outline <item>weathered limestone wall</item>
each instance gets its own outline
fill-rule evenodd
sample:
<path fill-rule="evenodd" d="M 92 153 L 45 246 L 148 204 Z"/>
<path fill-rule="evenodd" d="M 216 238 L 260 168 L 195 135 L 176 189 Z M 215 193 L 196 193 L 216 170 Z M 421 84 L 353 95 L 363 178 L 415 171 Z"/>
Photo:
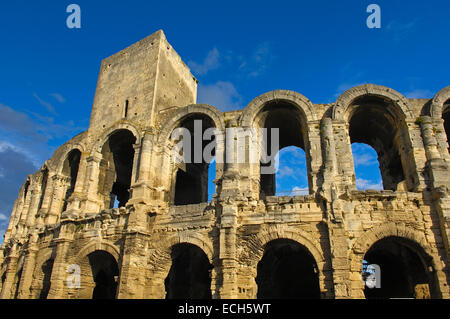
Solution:
<path fill-rule="evenodd" d="M 59 148 L 38 172 L 28 177 L 18 195 L 0 253 L 0 298 L 89 298 L 98 293 L 99 270 L 105 271 L 111 280 L 105 283 L 118 298 L 166 298 L 168 280 L 177 262 L 173 247 L 186 243 L 199 248 L 208 264 L 208 282 L 212 298 L 256 298 L 258 294 L 258 266 L 271 243 L 283 238 L 299 244 L 313 257 L 321 298 L 364 298 L 364 288 L 361 274 L 363 258 L 380 240 L 393 238 L 411 249 L 424 263 L 434 298 L 449 298 L 450 181 L 448 143 L 442 116 L 445 104 L 450 98 L 450 87 L 443 89 L 431 100 L 407 99 L 392 89 L 370 84 L 351 88 L 332 104 L 313 104 L 301 94 L 291 91 L 276 90 L 257 97 L 243 110 L 222 113 L 212 106 L 196 104 L 197 82 L 160 31 L 102 62 L 89 130 L 77 136 Z M 271 196 L 261 191 L 260 163 L 218 163 L 216 169 L 216 189 L 212 202 L 173 206 L 178 166 L 170 155 L 174 145 L 169 136 L 183 121 L 199 114 L 206 118 L 222 133 L 228 128 L 262 128 L 271 115 L 273 123 L 287 118 L 300 130 L 282 136 L 283 143 L 302 147 L 306 153 L 309 196 Z M 386 152 L 380 162 L 398 160 L 402 168 L 386 168 L 383 174 L 386 185 L 395 184 L 393 190 L 375 191 L 357 191 L 351 144 L 356 137 Z M 393 134 L 390 142 L 377 137 L 377 132 L 356 135 L 352 130 L 352 117 L 373 107 L 383 111 L 375 114 Z M 131 177 L 128 203 L 119 209 L 106 206 L 104 187 L 123 177 L 125 170 Z M 134 151 L 132 159 L 113 152 L 112 137 L 124 130 L 133 136 L 133 144 L 125 146 Z M 216 149 L 225 151 L 234 145 L 219 136 Z M 79 163 L 69 162 L 69 154 L 76 149 L 80 154 Z M 79 271 L 80 287 L 70 285 L 69 279 Z M 244 142 L 237 151 L 249 156 L 250 148 Z M 394 183 L 390 179 L 389 170 L 404 179 Z M 70 173 L 70 167 L 78 167 L 76 176 Z M 129 160 L 124 165 L 117 158 Z M 124 113 L 127 99 L 128 111 Z"/>

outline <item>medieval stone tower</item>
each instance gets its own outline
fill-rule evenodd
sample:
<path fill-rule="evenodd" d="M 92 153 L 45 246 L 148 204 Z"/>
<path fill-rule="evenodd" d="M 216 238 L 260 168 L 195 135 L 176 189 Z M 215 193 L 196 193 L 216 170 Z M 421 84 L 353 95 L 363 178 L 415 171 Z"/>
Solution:
<path fill-rule="evenodd" d="M 448 137 L 450 130 L 450 87 L 444 88 L 432 99 L 407 99 L 393 89 L 371 84 L 351 88 L 331 104 L 313 104 L 298 92 L 278 90 L 257 97 L 241 110 L 222 113 L 212 106 L 197 103 L 197 81 L 166 39 L 162 31 L 158 32 L 102 61 L 89 129 L 61 146 L 39 171 L 28 177 L 18 195 L 0 253 L 1 298 L 341 298 L 388 297 L 449 298 L 450 164 Z M 229 128 L 279 128 L 280 148 L 297 145 L 306 153 L 309 194 L 302 196 L 275 196 L 274 175 L 261 175 L 261 164 L 248 161 L 216 165 L 215 194 L 209 203 L 207 194 L 208 162 L 179 164 L 171 155 L 176 143 L 171 137 L 176 128 L 194 129 L 194 120 L 201 120 L 203 129 L 214 128 L 223 133 Z M 357 191 L 351 143 L 367 143 L 377 151 L 384 190 Z M 366 289 L 362 276 L 363 260 L 381 268 L 381 288 Z M 216 152 L 225 151 L 242 137 L 230 140 L 216 137 Z M 235 148 L 248 158 L 247 135 L 242 147 Z"/>

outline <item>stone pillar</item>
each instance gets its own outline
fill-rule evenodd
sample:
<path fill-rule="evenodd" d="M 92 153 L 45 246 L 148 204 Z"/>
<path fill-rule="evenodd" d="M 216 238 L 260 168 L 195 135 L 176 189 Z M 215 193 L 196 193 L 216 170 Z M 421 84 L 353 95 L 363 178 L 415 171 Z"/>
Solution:
<path fill-rule="evenodd" d="M 25 257 L 23 269 L 19 287 L 18 295 L 18 299 L 31 299 L 31 292 L 30 290 L 33 279 L 33 276 L 36 264 L 36 255 L 39 250 L 37 246 L 37 242 L 38 236 L 35 232 L 31 237 L 28 246 L 27 252 Z"/>
<path fill-rule="evenodd" d="M 438 215 L 443 242 L 446 251 L 447 259 L 447 263 L 450 262 L 450 244 L 449 240 L 450 236 L 450 198 L 448 194 L 450 187 L 450 174 L 448 166 L 441 157 L 439 152 L 435 135 L 435 129 L 433 126 L 431 118 L 425 115 L 421 124 L 422 134 L 427 160 L 427 167 L 431 180 L 433 203 L 436 211 Z"/>
<path fill-rule="evenodd" d="M 52 197 L 49 209 L 48 208 L 48 213 L 45 220 L 45 225 L 52 225 L 57 223 L 62 212 L 62 208 L 63 202 L 68 185 L 71 179 L 65 176 L 56 175 L 52 178 L 53 180 L 53 185 L 54 185 Z"/>
<path fill-rule="evenodd" d="M 7 262 L 6 275 L 5 282 L 3 283 L 2 290 L 0 294 L 0 299 L 11 299 L 15 297 L 12 294 L 12 289 L 14 284 L 15 278 L 17 272 L 18 260 L 19 257 L 17 249 L 17 244 L 14 244 L 11 248 L 9 255 L 5 258 L 6 264 Z"/>
<path fill-rule="evenodd" d="M 230 203 L 222 207 L 222 210 L 219 239 L 219 260 L 221 280 L 220 281 L 221 285 L 218 290 L 218 297 L 222 299 L 234 299 L 238 297 L 237 284 L 237 268 L 238 266 L 236 258 L 237 236 L 236 232 L 237 226 L 237 206 Z"/>
<path fill-rule="evenodd" d="M 48 176 L 46 184 L 46 187 L 43 194 L 40 195 L 43 196 L 41 206 L 37 214 L 36 226 L 39 228 L 43 226 L 44 226 L 46 217 L 48 213 L 49 209 L 50 203 L 52 199 L 54 191 L 54 179 L 56 175 L 52 176 L 53 177 Z"/>
<path fill-rule="evenodd" d="M 325 164 L 326 171 L 330 173 L 334 176 L 337 172 L 337 166 L 336 149 L 331 118 L 325 118 L 322 123 L 323 133 L 323 144 L 325 156 L 324 160 Z"/>
<path fill-rule="evenodd" d="M 31 192 L 31 200 L 29 208 L 27 213 L 24 231 L 22 234 L 22 236 L 26 234 L 30 228 L 34 227 L 35 226 L 36 216 L 37 213 L 39 208 L 38 208 L 42 194 L 40 190 L 40 185 L 35 184 L 35 185 Z"/>
<path fill-rule="evenodd" d="M 84 205 L 83 210 L 86 212 L 95 212 L 99 211 L 100 207 L 98 199 L 98 187 L 100 167 L 100 163 L 102 159 L 102 154 L 96 151 L 91 157 L 87 158 L 87 175 L 85 183 L 85 188 L 86 198 L 84 201 Z"/>
<path fill-rule="evenodd" d="M 66 282 L 68 274 L 67 271 L 67 257 L 68 251 L 70 246 L 73 241 L 73 230 L 69 229 L 70 224 L 62 222 L 59 238 L 53 240 L 56 246 L 56 253 L 51 276 L 51 283 L 49 293 L 47 299 L 65 299 L 67 295 L 66 286 Z"/>
<path fill-rule="evenodd" d="M 438 187 L 443 185 L 448 187 L 449 185 L 450 174 L 449 174 L 447 166 L 441 157 L 437 145 L 437 141 L 435 137 L 435 128 L 434 128 L 430 117 L 424 116 L 421 124 L 423 141 L 425 149 L 427 160 L 427 165 L 429 169 L 430 177 L 432 177 L 433 186 Z"/>
<path fill-rule="evenodd" d="M 86 157 L 89 156 L 85 153 L 82 153 L 80 160 L 76 183 L 74 189 L 74 191 L 68 200 L 67 211 L 79 211 L 81 207 L 80 208 L 81 203 L 85 196 L 85 191 L 84 193 L 85 185 L 85 181 L 87 177 L 87 161 Z"/>
<path fill-rule="evenodd" d="M 146 284 L 145 275 L 148 270 L 147 267 L 149 257 L 145 249 L 146 243 L 150 241 L 149 235 L 144 233 L 129 231 L 125 236 L 124 241 L 122 261 L 120 268 L 120 282 L 119 282 L 117 298 L 120 299 L 143 299 L 149 296 L 145 296 Z"/>

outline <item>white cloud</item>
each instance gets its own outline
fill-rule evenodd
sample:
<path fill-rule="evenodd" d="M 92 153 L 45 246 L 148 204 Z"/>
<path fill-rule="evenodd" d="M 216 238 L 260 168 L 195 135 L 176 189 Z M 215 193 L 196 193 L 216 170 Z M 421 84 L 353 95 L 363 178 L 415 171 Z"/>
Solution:
<path fill-rule="evenodd" d="M 287 166 L 282 166 L 284 167 L 279 168 L 278 173 L 277 171 L 278 178 L 282 178 L 286 176 L 293 177 L 291 178 L 297 179 L 297 177 L 294 172 L 294 171 L 291 167 Z"/>
<path fill-rule="evenodd" d="M 188 64 L 194 73 L 196 73 L 199 75 L 206 75 L 209 71 L 217 69 L 220 65 L 219 58 L 220 58 L 220 54 L 217 48 L 213 48 L 212 50 L 208 52 L 207 56 L 203 62 L 204 63 L 197 63 L 193 61 L 189 61 Z"/>
<path fill-rule="evenodd" d="M 0 213 L 0 221 L 8 221 L 9 219 L 9 217 L 2 213 Z"/>
<path fill-rule="evenodd" d="M 378 160 L 371 155 L 366 153 L 367 154 L 362 154 L 354 153 L 354 164 L 357 166 L 369 166 L 376 165 L 378 164 Z"/>
<path fill-rule="evenodd" d="M 308 188 L 304 188 L 298 187 L 297 186 L 293 188 L 291 192 L 291 196 L 302 196 L 307 195 L 309 194 L 309 190 Z"/>
<path fill-rule="evenodd" d="M 231 82 L 218 81 L 217 83 L 210 85 L 199 85 L 198 92 L 198 103 L 209 104 L 216 107 L 222 111 L 235 110 L 241 108 L 242 98 L 234 86 Z"/>
<path fill-rule="evenodd" d="M 370 189 L 379 190 L 383 190 L 383 185 L 381 181 L 377 182 L 360 178 L 357 178 L 356 181 L 356 186 L 358 190 L 366 190 Z"/>
<path fill-rule="evenodd" d="M 65 103 L 66 101 L 66 100 L 61 94 L 57 93 L 51 93 L 53 94 L 49 94 L 53 97 L 59 102 L 61 103 Z"/>
<path fill-rule="evenodd" d="M 56 115 L 56 112 L 53 106 L 49 103 L 43 100 L 35 93 L 33 93 L 33 97 L 43 106 L 51 113 L 55 115 Z"/>
<path fill-rule="evenodd" d="M 428 90 L 417 89 L 412 91 L 411 92 L 405 93 L 405 97 L 413 99 L 422 99 L 420 98 L 426 99 L 431 98 L 435 95 L 429 90 Z"/>

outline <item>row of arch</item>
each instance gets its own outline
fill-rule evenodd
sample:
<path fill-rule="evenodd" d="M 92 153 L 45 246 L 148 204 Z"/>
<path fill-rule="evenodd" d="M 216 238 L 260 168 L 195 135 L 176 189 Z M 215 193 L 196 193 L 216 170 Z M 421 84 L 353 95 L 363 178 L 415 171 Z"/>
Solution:
<path fill-rule="evenodd" d="M 400 182 L 405 181 L 408 190 L 414 190 L 419 178 L 412 155 L 412 143 L 407 123 L 416 120 L 406 98 L 396 91 L 385 87 L 373 85 L 364 85 L 350 89 L 340 96 L 331 110 L 330 117 L 337 123 L 342 123 L 348 127 L 341 132 L 331 132 L 334 138 L 353 143 L 366 143 L 377 152 L 384 189 L 396 190 Z M 339 141 L 321 140 L 312 137 L 314 126 L 320 126 L 319 119 L 311 102 L 301 94 L 295 92 L 278 90 L 264 94 L 254 99 L 243 111 L 237 124 L 241 127 L 280 128 L 280 149 L 292 146 L 302 149 L 305 153 L 310 191 L 317 182 L 317 167 L 323 162 L 320 155 L 321 143 L 325 143 L 325 148 L 330 148 Z M 143 138 L 133 124 L 125 122 L 107 131 L 96 143 L 92 151 L 101 156 L 99 166 L 97 194 L 102 198 L 103 208 L 108 208 L 125 206 L 131 195 L 130 188 L 139 176 L 137 167 L 142 156 L 136 153 L 135 145 L 143 145 Z M 209 163 L 204 162 L 182 166 L 175 166 L 168 174 L 173 176 L 167 191 L 167 200 L 176 205 L 192 204 L 206 202 L 208 198 L 208 190 L 207 186 Z M 221 112 L 209 105 L 192 105 L 180 109 L 165 125 L 155 141 L 155 145 L 167 145 L 173 130 L 178 127 L 184 127 L 192 131 L 194 121 L 200 119 L 204 123 L 203 130 L 214 127 L 223 132 L 227 126 Z M 55 174 L 65 177 L 65 189 L 62 200 L 55 209 L 60 212 L 66 209 L 70 197 L 75 191 L 82 154 L 86 151 L 81 142 L 68 149 L 63 161 L 59 163 Z M 431 115 L 435 119 L 444 120 L 444 128 L 448 137 L 450 118 L 450 86 L 439 92 L 428 106 L 429 110 L 422 113 Z M 256 176 L 260 181 L 260 196 L 275 195 L 275 174 L 260 174 L 258 166 Z M 40 197 L 37 212 L 44 206 L 50 170 L 44 166 L 40 182 Z M 30 189 L 30 179 L 23 186 L 23 202 L 25 202 Z M 264 145 L 267 150 L 271 140 L 270 135 Z M 351 149 L 343 149 L 341 153 L 351 153 Z M 336 153 L 336 149 L 330 149 L 330 154 Z"/>
<path fill-rule="evenodd" d="M 369 232 L 355 245 L 351 259 L 361 265 L 353 271 L 360 272 L 362 280 L 363 260 L 369 264 L 376 264 L 381 268 L 380 288 L 364 287 L 364 297 L 369 298 L 441 298 L 441 295 L 436 273 L 436 266 L 431 252 L 413 239 L 391 234 L 381 237 Z M 323 254 L 312 247 L 307 240 L 289 236 L 267 236 L 267 241 L 261 248 L 263 253 L 255 258 L 257 295 L 253 296 L 260 299 L 304 299 L 325 298 L 322 281 L 326 276 L 323 263 Z M 206 246 L 193 241 L 176 243 L 170 247 L 170 264 L 164 281 L 165 295 L 167 299 L 208 299 L 214 297 L 211 289 L 213 265 L 212 254 Z M 114 245 L 102 241 L 88 246 L 80 251 L 76 260 L 81 269 L 81 288 L 71 297 L 85 299 L 115 299 L 118 295 L 120 253 Z M 54 261 L 51 254 L 46 254 L 37 261 L 30 297 L 45 299 L 49 293 L 51 275 Z M 23 259 L 19 264 L 14 284 L 17 299 L 23 268 Z M 358 245 L 368 245 L 366 240 L 376 238 L 361 254 Z M 3 284 L 5 275 L 1 276 Z"/>

